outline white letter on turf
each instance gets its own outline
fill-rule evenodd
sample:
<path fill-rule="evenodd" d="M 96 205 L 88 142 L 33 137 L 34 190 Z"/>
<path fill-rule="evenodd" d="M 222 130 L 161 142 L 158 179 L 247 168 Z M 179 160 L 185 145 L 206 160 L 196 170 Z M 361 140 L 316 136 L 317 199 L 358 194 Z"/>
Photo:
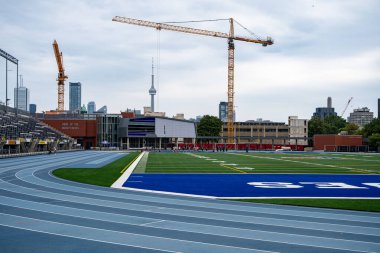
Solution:
<path fill-rule="evenodd" d="M 291 184 L 293 183 L 281 182 L 248 182 L 250 183 L 246 183 L 255 187 L 264 188 L 303 188 L 303 186 L 297 185 Z"/>
<path fill-rule="evenodd" d="M 380 188 L 380 183 L 362 183 L 365 185 L 372 186 L 373 187 Z"/>
<path fill-rule="evenodd" d="M 325 189 L 369 189 L 366 187 L 362 187 L 351 185 L 345 183 L 333 182 L 300 182 L 300 184 L 315 184 L 316 186 L 316 188 Z"/>

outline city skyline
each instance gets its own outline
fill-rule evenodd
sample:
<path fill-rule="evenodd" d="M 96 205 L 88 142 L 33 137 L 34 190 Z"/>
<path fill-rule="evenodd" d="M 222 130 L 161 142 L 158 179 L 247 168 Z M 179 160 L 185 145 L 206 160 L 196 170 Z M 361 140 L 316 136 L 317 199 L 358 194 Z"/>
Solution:
<path fill-rule="evenodd" d="M 189 1 L 174 2 L 168 1 L 115 2 L 111 5 L 101 1 L 59 1 L 53 2 L 35 1 L 31 3 L 24 1 L 13 3 L 4 1 L 0 14 L 2 29 L 0 35 L 3 39 L 0 48 L 19 59 L 19 69 L 33 94 L 33 102 L 39 105 L 39 111 L 56 110 L 57 99 L 56 66 L 52 45 L 54 38 L 60 44 L 65 70 L 69 77 L 65 86 L 65 104 L 68 111 L 69 82 L 80 81 L 87 84 L 82 93 L 82 101 L 95 101 L 99 104 L 107 104 L 109 112 L 117 113 L 128 108 L 142 108 L 151 102 L 146 90 L 150 87 L 151 58 L 157 56 L 158 32 L 153 29 L 111 22 L 112 17 L 118 15 L 160 22 L 167 21 L 196 20 L 233 17 L 246 27 L 264 38 L 268 35 L 273 37 L 275 45 L 264 47 L 236 41 L 235 60 L 235 100 L 237 120 L 242 121 L 260 118 L 286 122 L 289 115 L 296 115 L 302 118 L 310 118 L 317 107 L 325 106 L 327 96 L 333 97 L 335 111 L 340 115 L 350 97 L 355 97 L 344 115 L 345 120 L 354 108 L 367 107 L 377 116 L 378 87 L 380 82 L 380 28 L 374 25 L 380 13 L 380 2 L 367 1 L 305 1 L 280 2 L 274 1 Z M 186 118 L 194 118 L 198 115 L 208 114 L 218 116 L 218 103 L 227 100 L 227 40 L 164 31 L 159 32 L 160 43 L 160 66 L 157 82 L 156 111 L 166 111 L 168 116 L 184 113 Z M 228 22 L 211 22 L 198 24 L 182 24 L 226 33 Z M 5 94 L 5 59 L 0 59 L 0 100 L 4 102 Z M 13 98 L 12 90 L 16 85 L 15 66 L 8 64 L 9 68 L 14 70 L 8 73 L 8 97 Z M 250 36 L 245 31 L 236 29 L 239 35 Z"/>

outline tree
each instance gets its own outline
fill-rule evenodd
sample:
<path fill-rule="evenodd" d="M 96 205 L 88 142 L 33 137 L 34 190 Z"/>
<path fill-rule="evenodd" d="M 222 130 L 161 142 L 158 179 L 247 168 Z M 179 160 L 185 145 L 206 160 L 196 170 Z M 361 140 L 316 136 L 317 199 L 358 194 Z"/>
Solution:
<path fill-rule="evenodd" d="M 317 117 L 313 117 L 309 122 L 308 128 L 309 136 L 309 137 L 313 137 L 316 134 L 338 134 L 341 130 L 342 128 L 346 127 L 346 121 L 342 118 L 338 116 L 334 116 L 332 115 L 323 119 L 323 120 Z"/>
<path fill-rule="evenodd" d="M 380 135 L 379 133 L 375 133 L 375 134 L 370 135 L 368 139 L 369 139 L 369 145 L 373 147 L 380 147 Z"/>
<path fill-rule="evenodd" d="M 340 130 L 342 131 L 346 131 L 349 135 L 358 134 L 358 132 L 359 126 L 353 123 L 348 123 L 345 127 Z"/>
<path fill-rule="evenodd" d="M 374 134 L 380 134 L 380 119 L 375 119 L 371 121 L 371 122 L 364 126 L 363 131 L 363 133 L 364 137 L 368 137 Z"/>
<path fill-rule="evenodd" d="M 200 120 L 200 121 L 197 127 L 197 132 L 198 136 L 202 136 L 219 137 L 222 129 L 223 122 L 218 118 L 214 116 L 206 115 Z"/>

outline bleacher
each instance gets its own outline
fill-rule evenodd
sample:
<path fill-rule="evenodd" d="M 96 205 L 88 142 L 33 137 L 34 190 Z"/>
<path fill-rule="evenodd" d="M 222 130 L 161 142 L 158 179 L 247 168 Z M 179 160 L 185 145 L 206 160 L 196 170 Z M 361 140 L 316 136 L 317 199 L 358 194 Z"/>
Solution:
<path fill-rule="evenodd" d="M 29 152 L 47 150 L 50 148 L 59 148 L 60 144 L 74 143 L 74 139 L 38 120 L 32 117 L 26 112 L 19 110 L 16 112 L 14 108 L 7 107 L 0 105 L 0 143 L 1 148 L 0 152 L 2 152 L 5 146 L 13 146 L 8 148 L 9 151 L 12 147 L 13 152 Z M 39 145 L 46 145 L 43 147 L 39 147 Z"/>

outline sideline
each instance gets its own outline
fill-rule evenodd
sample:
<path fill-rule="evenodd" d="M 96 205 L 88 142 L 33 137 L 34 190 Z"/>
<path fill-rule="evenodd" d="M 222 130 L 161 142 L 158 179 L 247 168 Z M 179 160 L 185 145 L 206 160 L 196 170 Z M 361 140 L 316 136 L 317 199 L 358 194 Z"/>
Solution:
<path fill-rule="evenodd" d="M 111 188 L 116 188 L 121 189 L 123 185 L 128 179 L 139 162 L 146 152 L 144 150 L 137 158 L 133 160 L 133 162 L 127 165 L 122 171 L 123 172 L 124 170 L 124 172 L 111 186 Z"/>

